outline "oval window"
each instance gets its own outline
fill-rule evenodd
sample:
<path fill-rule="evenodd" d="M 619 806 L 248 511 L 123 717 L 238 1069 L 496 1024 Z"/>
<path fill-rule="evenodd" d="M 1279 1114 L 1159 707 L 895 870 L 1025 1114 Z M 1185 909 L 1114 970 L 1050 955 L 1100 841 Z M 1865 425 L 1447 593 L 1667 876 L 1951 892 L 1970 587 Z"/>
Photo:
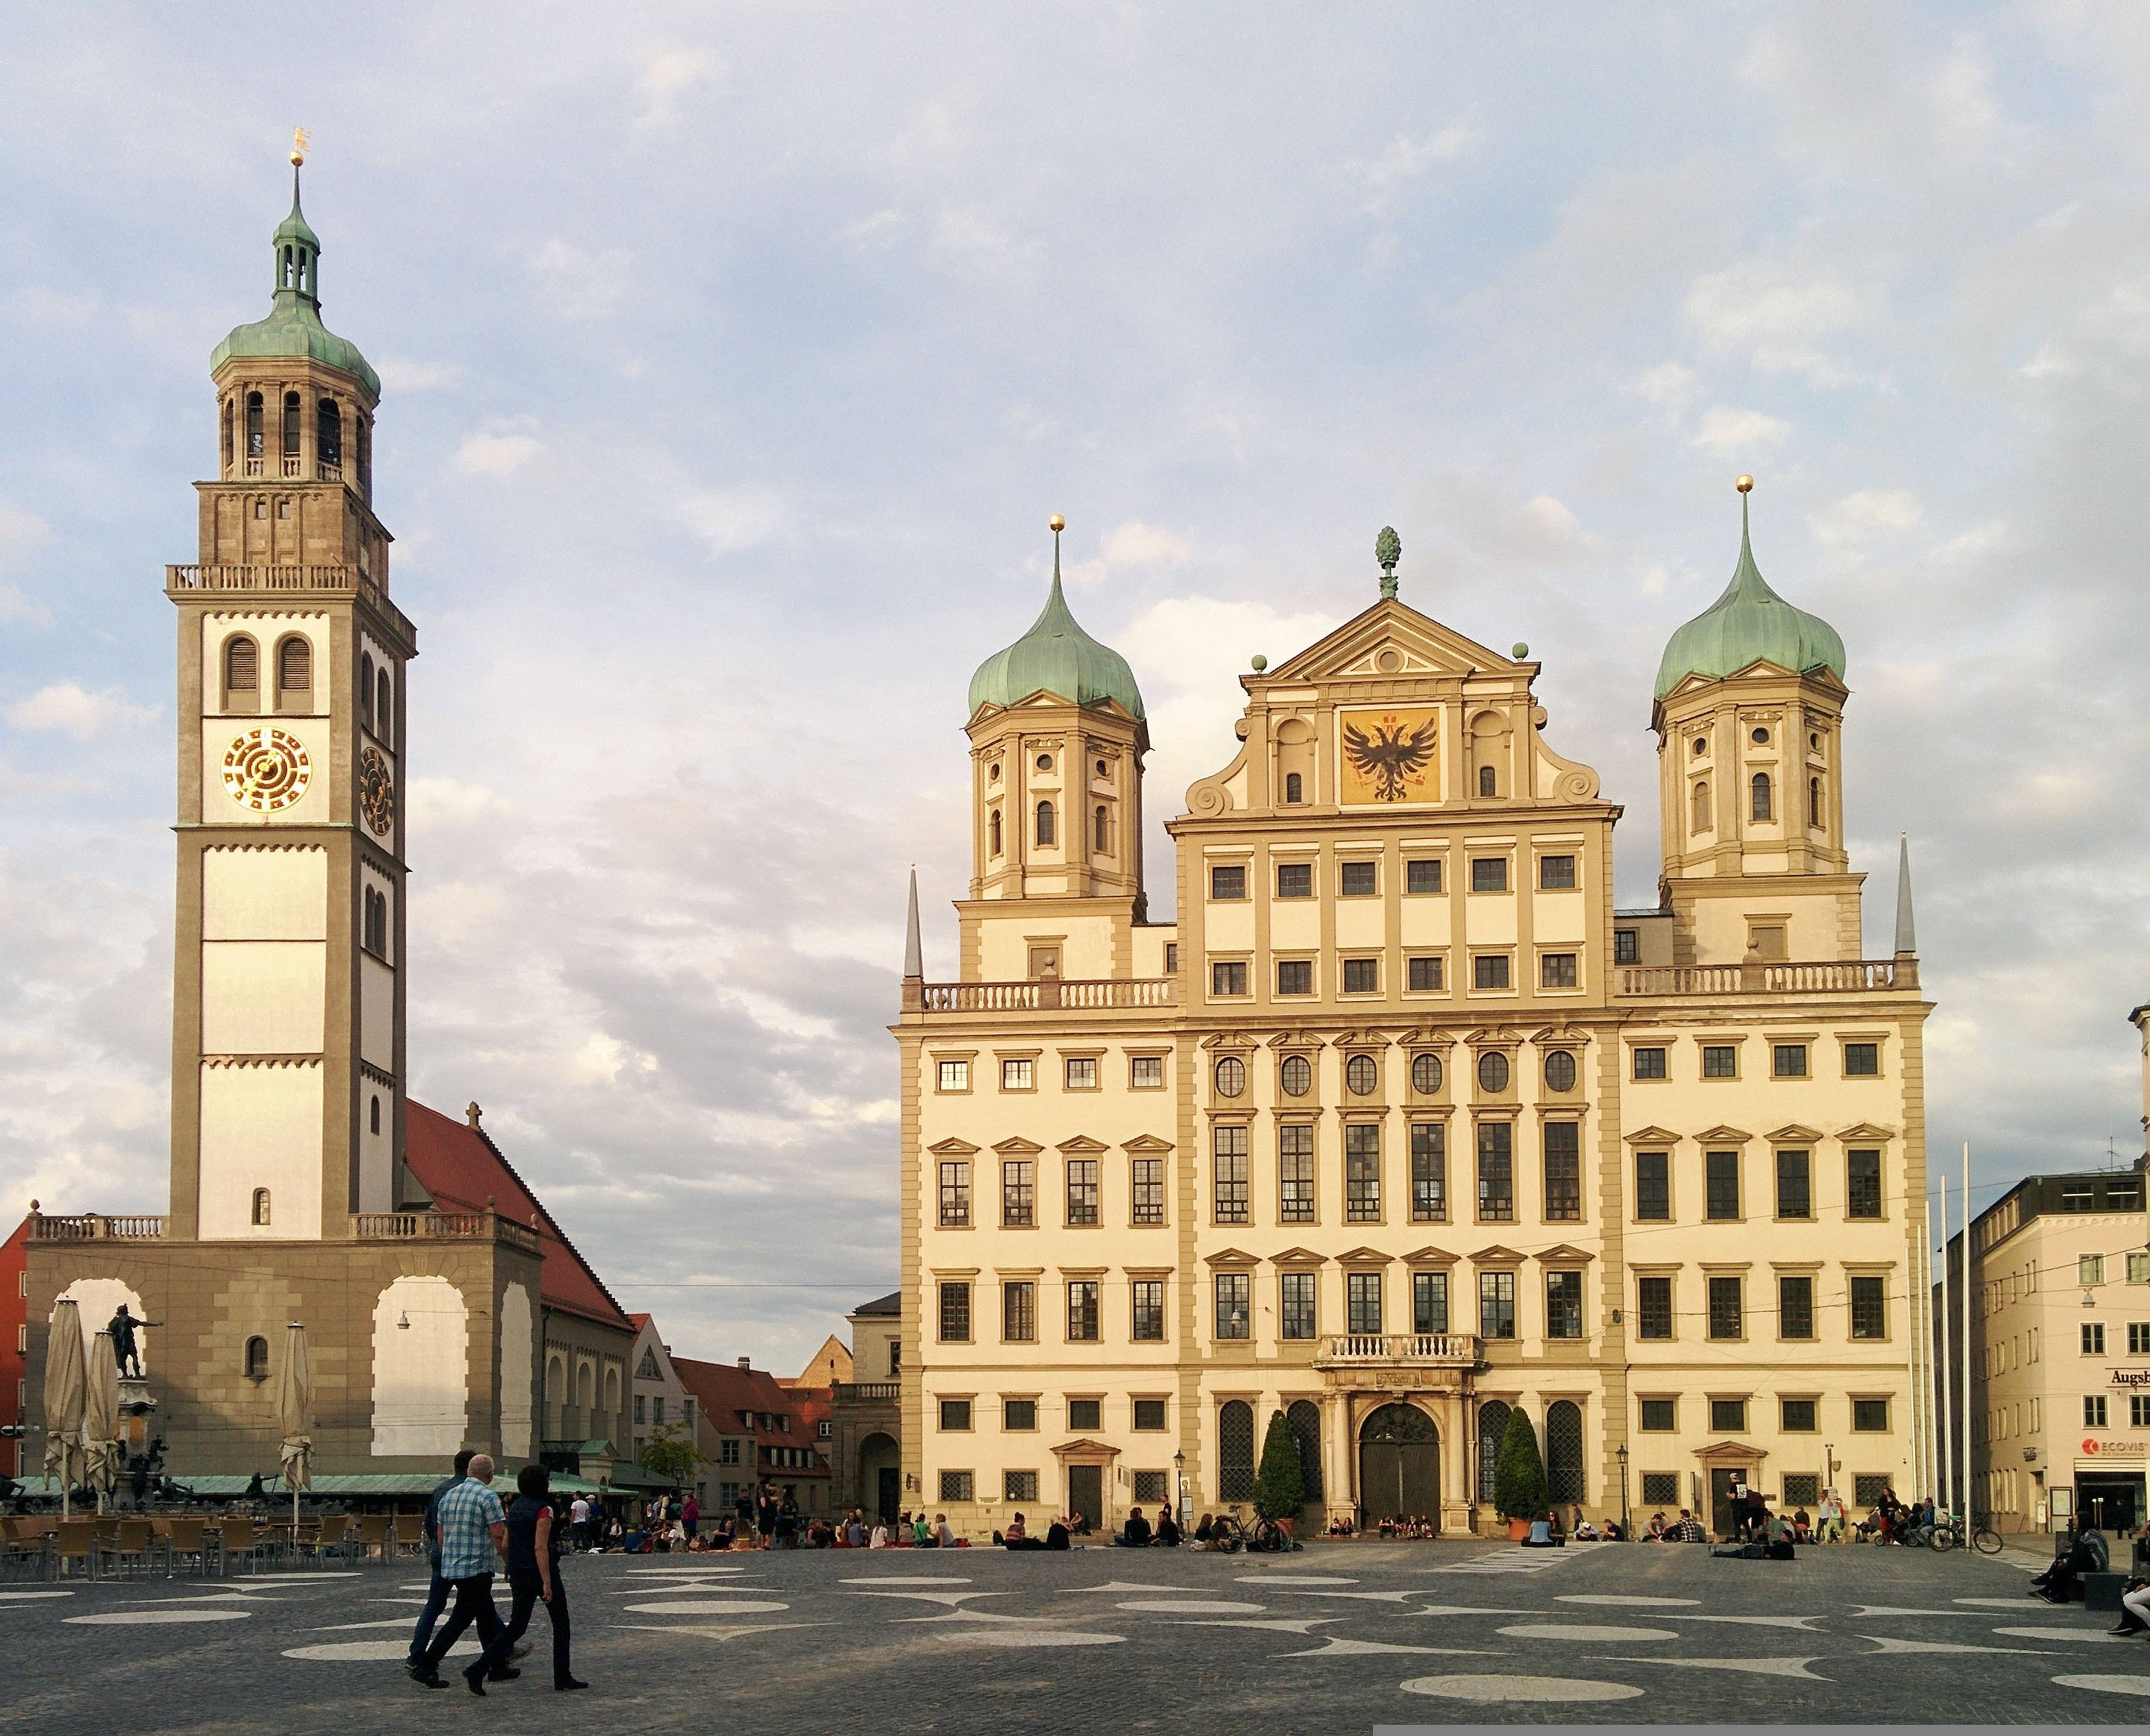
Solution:
<path fill-rule="evenodd" d="M 1002 775 L 1002 769 L 999 764 L 994 763 L 989 766 L 988 772 L 989 781 L 998 781 Z"/>
<path fill-rule="evenodd" d="M 1096 761 L 1096 775 L 1100 777 L 1108 776 L 1108 768 L 1107 760 L 1101 759 Z"/>
<path fill-rule="evenodd" d="M 1373 1057 L 1363 1054 L 1351 1056 L 1346 1064 L 1345 1077 L 1348 1088 L 1352 1093 L 1363 1096 L 1371 1094 L 1379 1082 L 1379 1068 Z"/>
<path fill-rule="evenodd" d="M 1507 1089 L 1510 1077 L 1510 1066 L 1507 1056 L 1498 1052 L 1487 1052 L 1481 1056 L 1477 1063 L 1477 1077 L 1481 1088 L 1488 1092 L 1500 1092 Z"/>
<path fill-rule="evenodd" d="M 1310 1089 L 1312 1080 L 1312 1068 L 1307 1058 L 1301 1056 L 1287 1057 L 1282 1064 L 1280 1079 L 1282 1088 L 1286 1094 L 1295 1098 L 1304 1096 Z"/>
<path fill-rule="evenodd" d="M 1238 1098 L 1245 1089 L 1246 1077 L 1244 1063 L 1237 1057 L 1227 1057 L 1218 1062 L 1215 1071 L 1216 1090 L 1219 1095 L 1227 1098 Z"/>
<path fill-rule="evenodd" d="M 1050 754 L 1042 754 L 1037 756 L 1035 763 L 1037 770 L 1042 771 L 1048 771 L 1052 769 L 1052 762 Z"/>
<path fill-rule="evenodd" d="M 1550 1090 L 1558 1093 L 1565 1093 L 1572 1090 L 1577 1082 L 1577 1064 L 1573 1056 L 1566 1051 L 1555 1051 L 1547 1057 L 1544 1066 L 1545 1081 Z"/>
<path fill-rule="evenodd" d="M 1693 739 L 1692 746 L 1693 754 L 1698 757 L 1706 751 L 1707 739 L 1703 737 L 1698 737 Z"/>
<path fill-rule="evenodd" d="M 1751 731 L 1751 739 L 1756 744 L 1766 744 L 1769 739 L 1769 732 L 1766 728 L 1758 727 Z"/>
<path fill-rule="evenodd" d="M 1440 1089 L 1442 1079 L 1442 1066 L 1438 1056 L 1429 1053 L 1421 1053 L 1413 1057 L 1411 1076 L 1412 1088 L 1420 1094 L 1432 1094 Z"/>

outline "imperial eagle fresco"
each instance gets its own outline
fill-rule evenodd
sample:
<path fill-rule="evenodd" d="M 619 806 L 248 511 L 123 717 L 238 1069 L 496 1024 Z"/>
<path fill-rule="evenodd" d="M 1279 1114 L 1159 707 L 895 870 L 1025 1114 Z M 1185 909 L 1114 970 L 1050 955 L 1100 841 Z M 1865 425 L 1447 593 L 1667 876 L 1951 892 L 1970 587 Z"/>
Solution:
<path fill-rule="evenodd" d="M 1436 750 L 1436 720 L 1434 713 L 1385 713 L 1365 728 L 1347 719 L 1343 724 L 1344 757 L 1365 799 L 1385 802 L 1401 801 L 1415 793 L 1433 766 Z"/>

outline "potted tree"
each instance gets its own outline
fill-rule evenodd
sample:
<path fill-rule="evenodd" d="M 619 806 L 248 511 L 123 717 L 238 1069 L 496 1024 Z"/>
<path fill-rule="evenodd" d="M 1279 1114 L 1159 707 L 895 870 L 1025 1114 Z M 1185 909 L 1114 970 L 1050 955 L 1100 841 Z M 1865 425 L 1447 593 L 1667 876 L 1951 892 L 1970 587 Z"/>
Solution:
<path fill-rule="evenodd" d="M 1276 1522 L 1290 1536 L 1305 1498 L 1298 1446 L 1281 1410 L 1273 1410 L 1267 1430 L 1258 1473 L 1255 1502 L 1259 1516 Z"/>
<path fill-rule="evenodd" d="M 1548 1497 L 1547 1480 L 1534 1428 L 1527 1413 L 1519 1406 L 1512 1411 L 1497 1452 L 1495 1485 L 1495 1504 L 1497 1515 L 1507 1522 L 1512 1540 L 1520 1541 L 1527 1536 L 1532 1521 L 1545 1516 Z"/>

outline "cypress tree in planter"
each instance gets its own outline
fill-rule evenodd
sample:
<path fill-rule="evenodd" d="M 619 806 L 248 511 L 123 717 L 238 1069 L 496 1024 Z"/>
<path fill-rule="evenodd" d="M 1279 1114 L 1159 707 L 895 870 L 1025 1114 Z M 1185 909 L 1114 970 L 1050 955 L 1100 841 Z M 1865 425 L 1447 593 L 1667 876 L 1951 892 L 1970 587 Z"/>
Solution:
<path fill-rule="evenodd" d="M 1497 1452 L 1495 1486 L 1496 1512 L 1505 1520 L 1528 1522 L 1547 1516 L 1549 1491 L 1534 1427 L 1526 1412 L 1519 1406 L 1512 1410 Z"/>
<path fill-rule="evenodd" d="M 1280 1521 L 1289 1528 L 1300 1514 L 1305 1497 L 1298 1445 L 1280 1409 L 1272 1411 L 1260 1460 L 1255 1496 L 1256 1509 L 1262 1517 Z"/>

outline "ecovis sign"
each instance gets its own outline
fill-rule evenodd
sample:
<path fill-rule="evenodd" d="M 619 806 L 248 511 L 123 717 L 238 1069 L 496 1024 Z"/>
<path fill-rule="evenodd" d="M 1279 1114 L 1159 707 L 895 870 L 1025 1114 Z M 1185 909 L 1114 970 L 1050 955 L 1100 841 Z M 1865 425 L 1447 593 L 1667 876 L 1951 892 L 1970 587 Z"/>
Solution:
<path fill-rule="evenodd" d="M 2079 1464 L 2087 1461 L 2125 1461 L 2140 1463 L 2150 1457 L 2144 1443 L 2138 1441 L 2110 1441 L 2086 1436 L 2082 1441 Z"/>

